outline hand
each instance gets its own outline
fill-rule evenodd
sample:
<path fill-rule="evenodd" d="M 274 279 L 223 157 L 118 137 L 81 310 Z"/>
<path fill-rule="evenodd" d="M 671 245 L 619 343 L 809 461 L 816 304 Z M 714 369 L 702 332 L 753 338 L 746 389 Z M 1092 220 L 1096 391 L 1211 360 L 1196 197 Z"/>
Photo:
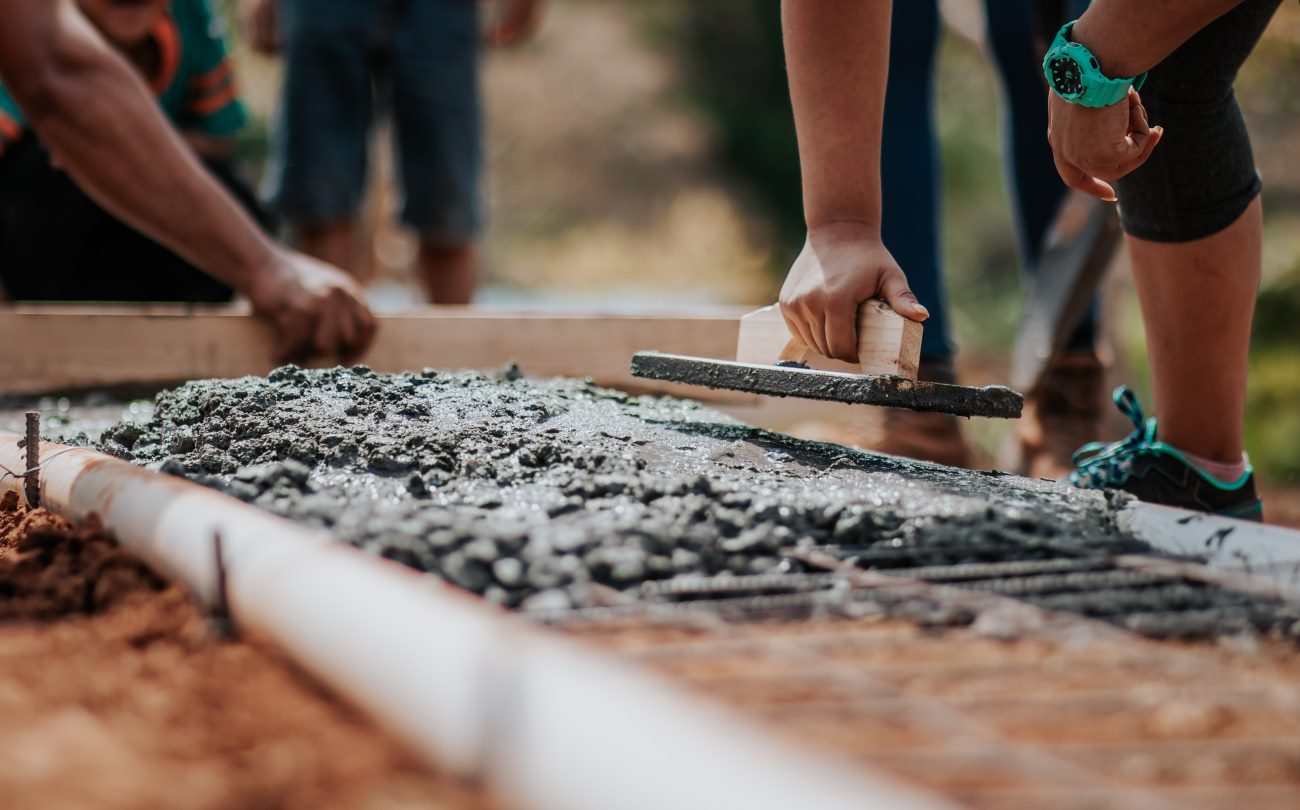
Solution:
<path fill-rule="evenodd" d="M 930 315 L 910 290 L 905 275 L 881 241 L 878 230 L 856 223 L 835 223 L 810 230 L 806 244 L 787 276 L 780 295 L 781 309 L 792 334 L 823 356 L 852 363 L 857 363 L 857 313 L 861 303 L 872 298 L 883 298 L 898 314 L 915 321 L 924 321 Z"/>
<path fill-rule="evenodd" d="M 279 53 L 281 43 L 277 10 L 277 0 L 240 0 L 239 14 L 246 35 L 253 50 L 258 53 L 269 56 Z"/>
<path fill-rule="evenodd" d="M 497 12 L 488 27 L 484 39 L 490 46 L 509 46 L 523 41 L 533 34 L 540 22 L 543 0 L 498 0 L 493 4 Z"/>
<path fill-rule="evenodd" d="M 1120 179 L 1144 164 L 1164 134 L 1162 127 L 1150 127 L 1138 92 L 1131 87 L 1125 100 L 1104 108 L 1091 108 L 1069 103 L 1049 90 L 1049 119 L 1048 138 L 1053 150 L 1057 169 L 1064 182 L 1070 187 L 1107 201 L 1116 201 L 1115 189 L 1107 182 Z"/>
<path fill-rule="evenodd" d="M 363 300 L 361 288 L 350 276 L 330 266 L 303 255 L 276 248 L 270 266 L 257 273 L 246 293 L 255 311 L 272 321 L 278 332 L 276 355 L 278 362 L 300 362 L 312 356 L 338 357 L 346 361 L 352 361 L 367 348 L 375 333 L 376 321 Z"/>

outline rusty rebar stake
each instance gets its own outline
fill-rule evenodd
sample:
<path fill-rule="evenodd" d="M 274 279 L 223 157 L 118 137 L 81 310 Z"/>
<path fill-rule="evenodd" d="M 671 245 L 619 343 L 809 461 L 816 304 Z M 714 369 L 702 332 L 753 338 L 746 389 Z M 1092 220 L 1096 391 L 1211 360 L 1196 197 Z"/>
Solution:
<path fill-rule="evenodd" d="M 25 447 L 26 453 L 25 494 L 28 504 L 32 509 L 40 506 L 40 482 L 39 477 L 40 455 L 40 413 L 35 411 L 28 411 L 26 415 L 26 432 Z"/>
<path fill-rule="evenodd" d="M 225 639 L 233 639 L 237 633 L 229 610 L 227 572 L 225 562 L 222 534 L 218 531 L 213 534 L 214 563 L 216 578 L 216 584 L 215 603 L 210 613 L 210 625 L 214 633 L 219 637 Z"/>

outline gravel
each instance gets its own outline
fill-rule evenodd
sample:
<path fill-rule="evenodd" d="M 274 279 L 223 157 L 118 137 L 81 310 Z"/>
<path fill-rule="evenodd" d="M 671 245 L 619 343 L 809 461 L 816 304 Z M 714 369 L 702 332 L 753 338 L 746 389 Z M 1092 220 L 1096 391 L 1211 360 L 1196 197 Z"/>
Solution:
<path fill-rule="evenodd" d="M 780 552 L 787 547 L 835 544 L 900 551 L 899 564 L 927 560 L 927 549 L 969 542 L 984 548 L 1134 551 L 1142 547 L 1115 527 L 1113 497 L 997 474 L 962 471 L 798 440 L 738 424 L 719 412 L 679 399 L 630 396 L 577 380 L 527 380 L 513 367 L 495 375 L 436 372 L 379 375 L 363 367 L 307 371 L 289 365 L 264 378 L 192 382 L 158 396 L 152 415 L 105 430 L 100 441 L 105 451 L 210 486 L 280 515 L 328 530 L 340 540 L 439 576 L 504 605 L 555 608 L 593 603 L 593 584 L 627 591 L 648 580 L 728 573 L 738 575 L 800 570 Z"/>

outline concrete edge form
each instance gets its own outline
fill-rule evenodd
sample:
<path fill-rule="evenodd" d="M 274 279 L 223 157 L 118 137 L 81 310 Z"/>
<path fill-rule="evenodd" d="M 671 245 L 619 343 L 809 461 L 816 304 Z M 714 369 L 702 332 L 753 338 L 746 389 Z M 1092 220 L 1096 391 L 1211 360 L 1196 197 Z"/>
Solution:
<path fill-rule="evenodd" d="M 734 712 L 685 693 L 658 678 L 557 637 L 436 580 L 372 556 L 192 482 L 159 474 L 93 451 L 42 442 L 41 505 L 74 520 L 94 515 L 127 547 L 159 571 L 186 586 L 207 606 L 224 603 L 238 628 L 276 644 L 302 666 L 439 767 L 469 778 L 483 779 L 513 806 L 543 810 L 580 810 L 742 807 L 757 810 L 815 807 L 824 810 L 919 810 L 952 807 L 952 803 L 839 759 L 805 753 Z M 0 465 L 14 471 L 24 468 L 19 435 L 0 432 Z M 1 489 L 23 490 L 23 479 L 6 475 Z M 225 574 L 225 594 L 218 593 L 218 545 Z"/>
<path fill-rule="evenodd" d="M 1166 552 L 1195 558 L 1207 567 L 1221 571 L 1247 575 L 1259 581 L 1266 581 L 1283 594 L 1300 595 L 1300 531 L 1147 503 L 1135 502 L 1120 511 L 1117 517 L 1119 525 L 1154 547 Z"/>

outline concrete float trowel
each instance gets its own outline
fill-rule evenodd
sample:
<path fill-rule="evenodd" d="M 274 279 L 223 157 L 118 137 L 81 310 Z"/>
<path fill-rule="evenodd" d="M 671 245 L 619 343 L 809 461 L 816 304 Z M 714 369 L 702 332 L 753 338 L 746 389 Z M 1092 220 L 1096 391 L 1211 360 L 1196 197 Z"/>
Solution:
<path fill-rule="evenodd" d="M 633 355 L 632 374 L 637 377 L 782 397 L 793 397 L 973 416 L 1017 418 L 1022 414 L 1023 396 L 1004 386 L 969 387 L 916 380 L 923 325 L 899 316 L 884 302 L 874 298 L 861 304 L 857 318 L 859 364 L 855 365 L 820 357 L 791 334 L 776 304 L 741 317 L 736 361 L 644 351 Z"/>

